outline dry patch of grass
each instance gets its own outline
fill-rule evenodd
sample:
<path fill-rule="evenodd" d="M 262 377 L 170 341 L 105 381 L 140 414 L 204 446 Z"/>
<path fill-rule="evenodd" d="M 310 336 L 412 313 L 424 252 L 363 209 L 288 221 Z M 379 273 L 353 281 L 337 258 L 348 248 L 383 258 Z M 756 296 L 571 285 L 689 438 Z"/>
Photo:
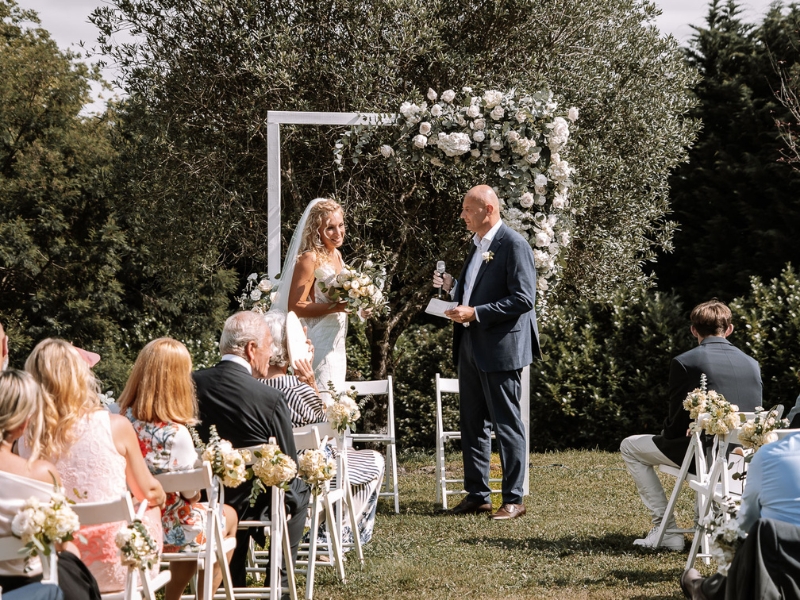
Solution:
<path fill-rule="evenodd" d="M 531 496 L 525 499 L 528 515 L 518 520 L 498 523 L 479 516 L 451 517 L 436 514 L 432 455 L 407 456 L 402 459 L 401 488 L 401 514 L 395 515 L 387 502 L 381 501 L 373 540 L 365 549 L 367 564 L 362 573 L 352 558 L 347 566 L 348 583 L 342 586 L 330 569 L 319 569 L 315 596 L 320 599 L 348 599 L 466 598 L 477 594 L 486 599 L 683 599 L 678 582 L 687 554 L 634 550 L 632 541 L 649 531 L 650 521 L 618 453 L 587 451 L 531 454 Z M 678 523 L 689 525 L 692 518 L 691 496 L 687 488 L 682 492 Z M 457 473 L 461 457 L 452 455 L 448 466 Z"/>

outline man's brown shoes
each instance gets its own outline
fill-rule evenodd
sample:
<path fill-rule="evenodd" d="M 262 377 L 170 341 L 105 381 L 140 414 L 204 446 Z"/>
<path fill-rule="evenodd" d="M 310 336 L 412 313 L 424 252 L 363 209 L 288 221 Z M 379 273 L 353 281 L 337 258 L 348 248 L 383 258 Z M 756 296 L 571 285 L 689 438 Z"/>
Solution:
<path fill-rule="evenodd" d="M 446 514 L 451 515 L 462 515 L 484 513 L 490 513 L 492 509 L 492 505 L 489 503 L 485 503 L 478 501 L 474 501 L 464 498 L 458 505 L 453 508 L 446 511 Z"/>
<path fill-rule="evenodd" d="M 493 520 L 508 520 L 520 517 L 526 514 L 526 507 L 522 504 L 518 504 L 504 503 L 490 518 Z"/>

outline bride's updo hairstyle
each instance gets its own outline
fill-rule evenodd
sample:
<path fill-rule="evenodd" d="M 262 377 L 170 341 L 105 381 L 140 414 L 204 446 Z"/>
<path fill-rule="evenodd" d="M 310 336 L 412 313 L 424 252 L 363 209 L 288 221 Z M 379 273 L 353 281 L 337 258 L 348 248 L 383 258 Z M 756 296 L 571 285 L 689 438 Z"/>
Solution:
<path fill-rule="evenodd" d="M 299 253 L 301 255 L 306 252 L 312 252 L 316 254 L 317 258 L 316 263 L 324 262 L 324 257 L 328 256 L 328 252 L 319 236 L 319 229 L 326 225 L 332 214 L 339 212 L 343 214 L 343 209 L 338 203 L 330 199 L 326 199 L 313 206 L 310 210 L 304 230 Z"/>
<path fill-rule="evenodd" d="M 197 400 L 191 375 L 192 365 L 191 357 L 186 347 L 180 342 L 171 338 L 159 338 L 148 343 L 139 353 L 129 378 L 118 402 L 122 415 L 130 408 L 133 417 L 140 421 L 151 423 L 158 422 L 173 422 L 185 425 L 193 425 L 197 423 Z"/>
<path fill-rule="evenodd" d="M 0 433 L 4 442 L 10 434 L 29 421 L 27 431 L 30 435 L 31 440 L 28 445 L 30 452 L 29 462 L 35 460 L 39 454 L 43 415 L 42 410 L 42 398 L 40 388 L 34 379 L 29 373 L 13 369 L 0 372 Z"/>
<path fill-rule="evenodd" d="M 92 411 L 100 409 L 99 385 L 87 362 L 70 343 L 60 339 L 48 338 L 36 345 L 26 361 L 25 370 L 32 375 L 41 388 L 43 403 L 43 425 L 41 437 L 41 454 L 49 460 L 58 460 L 62 454 L 75 440 L 76 431 L 75 424 Z M 29 428 L 26 437 L 26 445 L 31 449 L 35 441 Z"/>

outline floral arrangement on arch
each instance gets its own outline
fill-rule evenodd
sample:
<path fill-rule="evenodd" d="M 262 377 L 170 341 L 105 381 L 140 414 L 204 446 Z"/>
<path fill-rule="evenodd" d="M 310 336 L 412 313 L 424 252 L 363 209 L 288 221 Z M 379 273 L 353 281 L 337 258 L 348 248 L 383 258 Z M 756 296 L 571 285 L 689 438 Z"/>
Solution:
<path fill-rule="evenodd" d="M 501 200 L 501 215 L 506 224 L 526 238 L 534 250 L 538 290 L 537 303 L 542 311 L 546 304 L 545 293 L 559 281 L 566 249 L 570 246 L 574 210 L 570 206 L 569 194 L 574 170 L 565 159 L 571 126 L 579 117 L 578 108 L 560 109 L 551 92 L 544 91 L 528 94 L 517 91 L 486 90 L 481 93 L 464 86 L 459 93 L 448 89 L 440 94 L 430 88 L 427 93 L 428 103 L 402 102 L 397 116 L 398 136 L 395 145 L 383 144 L 379 153 L 390 162 L 423 161 L 442 169 L 473 163 L 486 169 L 486 182 L 493 187 Z M 335 146 L 334 161 L 341 167 L 345 145 L 353 144 L 355 159 L 374 134 L 360 127 L 346 133 Z"/>
<path fill-rule="evenodd" d="M 760 407 L 756 407 L 754 418 L 742 424 L 738 435 L 739 440 L 744 448 L 753 449 L 754 453 L 763 445 L 777 440 L 778 437 L 774 430 L 790 427 L 788 419 L 781 419 L 777 407 L 767 411 Z M 751 459 L 753 454 L 749 454 L 745 460 Z"/>
<path fill-rule="evenodd" d="M 272 303 L 272 293 L 274 285 L 269 276 L 265 273 L 260 276 L 255 272 L 249 275 L 247 279 L 240 295 L 236 297 L 237 302 L 242 310 L 251 310 L 262 314 L 268 311 Z"/>
<path fill-rule="evenodd" d="M 29 559 L 36 556 L 49 556 L 51 552 L 51 544 L 60 543 L 73 540 L 80 526 L 78 517 L 63 494 L 57 489 L 52 495 L 49 501 L 43 501 L 32 495 L 13 518 L 11 525 L 12 534 L 21 540 L 25 545 L 23 554 L 26 559 L 25 571 L 31 570 Z"/>
<path fill-rule="evenodd" d="M 707 378 L 705 374 L 701 374 L 700 387 L 687 394 L 682 406 L 687 410 L 694 421 L 690 426 L 691 432 L 700 432 L 704 431 L 710 435 L 726 435 L 741 425 L 743 421 L 743 416 L 739 414 L 738 406 L 730 404 L 722 395 L 713 390 L 707 390 Z"/>

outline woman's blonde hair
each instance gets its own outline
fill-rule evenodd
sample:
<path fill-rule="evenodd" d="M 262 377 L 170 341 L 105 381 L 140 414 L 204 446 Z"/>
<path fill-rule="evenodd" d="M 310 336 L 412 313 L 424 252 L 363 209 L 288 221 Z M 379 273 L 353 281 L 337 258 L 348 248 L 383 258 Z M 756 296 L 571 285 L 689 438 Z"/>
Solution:
<path fill-rule="evenodd" d="M 41 388 L 43 407 L 43 424 L 41 438 L 41 454 L 49 459 L 57 461 L 75 440 L 75 425 L 88 414 L 100 408 L 99 385 L 88 364 L 71 344 L 61 339 L 48 338 L 39 342 L 26 360 L 25 370 L 32 375 Z M 25 437 L 30 448 L 35 442 L 30 428 Z"/>
<path fill-rule="evenodd" d="M 192 366 L 191 356 L 184 344 L 171 338 L 159 338 L 148 343 L 140 352 L 133 367 L 131 374 L 119 399 L 120 410 L 123 414 L 130 408 L 134 418 L 144 422 L 173 422 L 185 425 L 192 425 L 197 423 L 198 408 L 194 384 L 191 376 Z"/>
<path fill-rule="evenodd" d="M 328 256 L 328 252 L 321 239 L 319 233 L 319 229 L 326 224 L 332 214 L 340 211 L 343 215 L 343 210 L 340 204 L 330 199 L 326 199 L 313 206 L 309 212 L 304 230 L 299 253 L 301 255 L 306 252 L 313 252 L 316 256 L 316 263 L 324 262 L 324 258 Z"/>
<path fill-rule="evenodd" d="M 29 461 L 35 460 L 40 452 L 43 417 L 41 388 L 29 373 L 13 369 L 0 372 L 0 433 L 4 442 L 10 434 L 30 420 L 27 431 L 30 435 L 30 454 Z"/>

